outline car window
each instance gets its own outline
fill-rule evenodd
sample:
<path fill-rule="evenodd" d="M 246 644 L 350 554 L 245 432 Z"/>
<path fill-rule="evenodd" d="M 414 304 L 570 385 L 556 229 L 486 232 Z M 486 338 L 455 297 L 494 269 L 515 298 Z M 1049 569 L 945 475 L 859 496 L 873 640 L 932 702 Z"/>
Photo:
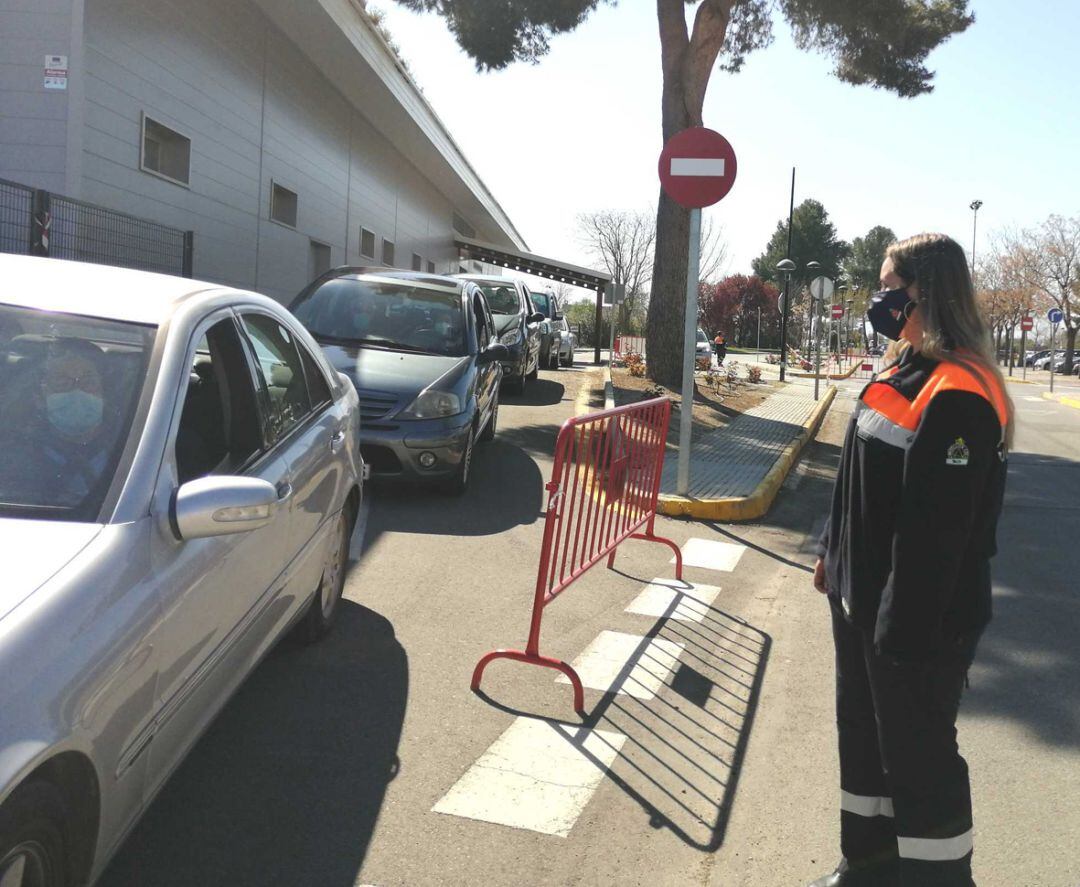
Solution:
<path fill-rule="evenodd" d="M 263 384 L 266 402 L 268 442 L 273 443 L 283 438 L 305 418 L 311 410 L 311 406 L 301 360 L 294 338 L 286 328 L 269 316 L 258 314 L 246 314 L 241 318 L 254 351 L 257 373 Z"/>
<path fill-rule="evenodd" d="M 480 283 L 480 287 L 484 293 L 492 314 L 509 315 L 520 313 L 522 305 L 521 299 L 517 288 L 511 284 Z"/>
<path fill-rule="evenodd" d="M 319 342 L 353 344 L 451 356 L 462 356 L 467 353 L 463 302 L 460 287 L 423 283 L 413 280 L 394 281 L 375 277 L 350 276 L 330 280 L 302 294 L 289 308 Z"/>
<path fill-rule="evenodd" d="M 529 294 L 536 311 L 538 311 L 550 316 L 549 313 L 550 304 L 548 295 L 544 293 L 539 293 L 533 292 Z"/>
<path fill-rule="evenodd" d="M 329 385 L 322 370 L 315 359 L 304 344 L 298 340 L 295 340 L 301 357 L 308 389 L 309 400 L 313 410 L 318 408 L 330 402 L 332 397 Z"/>
<path fill-rule="evenodd" d="M 180 483 L 212 474 L 235 474 L 262 448 L 262 430 L 250 368 L 238 329 L 230 317 L 214 324 L 196 345 L 174 445 L 175 462 Z"/>
<path fill-rule="evenodd" d="M 477 294 L 473 298 L 473 311 L 475 320 L 476 338 L 478 351 L 483 351 L 490 343 L 493 333 L 485 307 L 484 299 L 481 295 Z"/>
<path fill-rule="evenodd" d="M 89 521 L 97 519 L 132 429 L 136 405 L 148 378 L 148 364 L 156 327 L 0 305 L 0 516 Z"/>

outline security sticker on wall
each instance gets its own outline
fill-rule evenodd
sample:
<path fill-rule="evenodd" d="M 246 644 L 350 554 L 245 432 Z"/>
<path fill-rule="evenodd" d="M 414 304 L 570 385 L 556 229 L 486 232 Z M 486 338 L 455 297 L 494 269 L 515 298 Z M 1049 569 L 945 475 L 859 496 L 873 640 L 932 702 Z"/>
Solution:
<path fill-rule="evenodd" d="M 957 438 L 953 444 L 947 450 L 946 464 L 953 466 L 965 466 L 969 463 L 970 451 L 963 438 Z"/>

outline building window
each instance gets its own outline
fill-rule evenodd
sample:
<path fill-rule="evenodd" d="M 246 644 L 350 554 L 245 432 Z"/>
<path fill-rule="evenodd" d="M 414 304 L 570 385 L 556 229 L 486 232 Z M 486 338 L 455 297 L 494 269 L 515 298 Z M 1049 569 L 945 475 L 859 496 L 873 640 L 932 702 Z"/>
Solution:
<path fill-rule="evenodd" d="M 186 137 L 144 114 L 142 120 L 141 169 L 183 185 L 189 185 L 191 141 Z"/>
<path fill-rule="evenodd" d="M 429 260 L 427 263 L 427 272 L 431 274 L 436 273 L 436 267 L 434 262 Z"/>
<path fill-rule="evenodd" d="M 417 271 L 422 271 L 423 262 L 422 257 L 418 254 L 414 253 L 412 256 L 412 270 Z"/>
<path fill-rule="evenodd" d="M 272 181 L 270 218 L 274 221 L 295 229 L 297 223 L 298 198 L 296 193 Z"/>
<path fill-rule="evenodd" d="M 384 238 L 382 244 L 382 263 L 387 266 L 393 266 L 395 259 L 395 243 Z"/>
<path fill-rule="evenodd" d="M 360 229 L 360 251 L 361 255 L 375 261 L 376 238 L 374 232 L 364 228 Z"/>

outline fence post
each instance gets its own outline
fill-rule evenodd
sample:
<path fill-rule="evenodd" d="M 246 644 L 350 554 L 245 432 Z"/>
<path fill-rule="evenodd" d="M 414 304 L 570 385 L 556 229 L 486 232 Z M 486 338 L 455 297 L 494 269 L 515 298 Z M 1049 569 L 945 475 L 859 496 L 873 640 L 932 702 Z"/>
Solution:
<path fill-rule="evenodd" d="M 182 271 L 181 276 L 188 278 L 193 277 L 193 242 L 194 232 L 191 230 L 186 230 L 183 236 L 183 252 Z"/>
<path fill-rule="evenodd" d="M 34 189 L 31 202 L 30 239 L 30 249 L 31 255 L 47 257 L 50 253 L 49 248 L 49 240 L 51 224 L 51 201 L 49 192 L 42 189 Z"/>

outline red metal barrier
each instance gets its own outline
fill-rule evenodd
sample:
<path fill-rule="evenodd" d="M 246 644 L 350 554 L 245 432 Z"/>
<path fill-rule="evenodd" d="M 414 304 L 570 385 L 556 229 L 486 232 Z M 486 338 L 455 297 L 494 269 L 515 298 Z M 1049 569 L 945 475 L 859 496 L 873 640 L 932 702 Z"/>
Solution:
<path fill-rule="evenodd" d="M 539 638 L 544 607 L 605 556 L 609 568 L 613 567 L 617 546 L 629 537 L 670 545 L 676 556 L 676 578 L 682 580 L 682 556 L 678 545 L 653 533 L 671 409 L 670 400 L 661 397 L 635 404 L 573 418 L 564 423 L 557 437 L 552 477 L 546 486 L 549 496 L 528 641 L 525 651 L 501 649 L 487 654 L 475 666 L 471 686 L 474 692 L 479 689 L 484 670 L 493 659 L 505 658 L 555 669 L 565 674 L 573 686 L 575 710 L 584 715 L 584 692 L 579 676 L 569 663 L 539 654 Z"/>

